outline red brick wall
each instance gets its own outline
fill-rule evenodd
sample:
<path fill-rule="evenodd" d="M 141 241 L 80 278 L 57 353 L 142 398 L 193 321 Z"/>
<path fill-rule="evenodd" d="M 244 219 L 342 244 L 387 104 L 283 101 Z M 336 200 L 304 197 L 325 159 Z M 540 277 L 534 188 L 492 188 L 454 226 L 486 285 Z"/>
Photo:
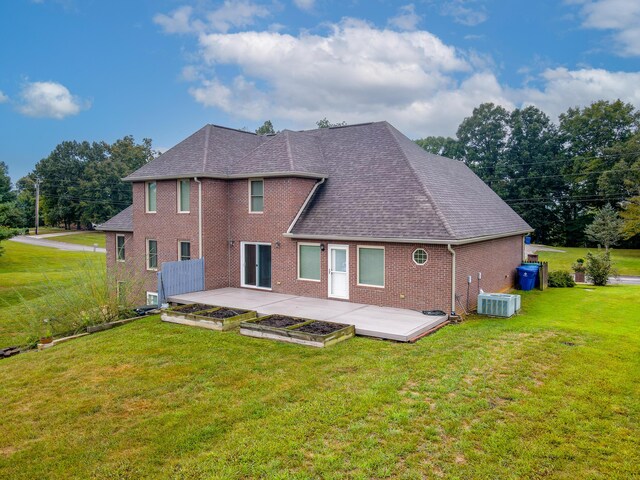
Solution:
<path fill-rule="evenodd" d="M 297 280 L 297 241 L 283 236 L 315 183 L 313 179 L 289 178 L 265 178 L 264 183 L 264 213 L 249 213 L 248 179 L 228 180 L 202 179 L 203 227 L 203 249 L 205 260 L 205 288 L 241 287 L 241 242 L 264 242 L 272 245 L 272 291 L 282 293 L 323 298 L 328 298 L 328 247 L 321 254 L 321 282 Z M 349 245 L 349 302 L 406 308 L 450 310 L 451 256 L 445 245 L 319 241 L 314 243 Z M 191 180 L 191 205 L 189 214 L 177 214 L 177 189 L 175 180 L 157 181 L 157 213 L 145 213 L 145 183 L 137 183 L 133 185 L 135 234 L 127 239 L 127 265 L 145 291 L 157 291 L 157 274 L 146 270 L 146 238 L 158 240 L 158 263 L 177 260 L 179 240 L 190 240 L 192 258 L 198 258 L 198 184 Z M 467 275 L 472 275 L 470 306 L 474 306 L 478 291 L 477 273 L 482 271 L 481 287 L 486 291 L 501 291 L 513 286 L 516 267 L 522 259 L 522 236 L 502 239 L 455 247 L 457 258 L 457 292 L 466 307 Z M 357 245 L 385 246 L 385 288 L 357 286 Z M 107 236 L 107 265 L 115 272 L 115 235 L 110 232 Z M 419 247 L 428 251 L 428 262 L 421 266 L 414 264 L 412 252 Z"/>
<path fill-rule="evenodd" d="M 472 282 L 469 287 L 469 309 L 474 309 L 477 304 L 477 297 L 480 288 L 486 292 L 503 292 L 513 287 L 516 281 L 516 267 L 521 264 L 523 257 L 523 237 L 518 235 L 494 240 L 453 247 L 456 252 L 456 291 L 464 308 L 467 308 L 467 294 L 468 276 L 472 276 Z M 478 272 L 482 272 L 482 279 L 478 282 Z M 455 310 L 460 310 L 459 304 Z"/>

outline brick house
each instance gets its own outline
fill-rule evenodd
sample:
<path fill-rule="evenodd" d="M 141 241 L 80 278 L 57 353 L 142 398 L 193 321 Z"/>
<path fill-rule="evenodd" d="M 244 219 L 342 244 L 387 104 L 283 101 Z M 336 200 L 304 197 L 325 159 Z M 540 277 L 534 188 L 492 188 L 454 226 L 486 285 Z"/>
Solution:
<path fill-rule="evenodd" d="M 107 267 L 119 285 L 135 276 L 140 286 L 135 301 L 154 301 L 157 289 L 156 271 L 166 262 L 205 257 L 205 288 L 238 287 L 392 307 L 454 311 L 467 306 L 473 307 L 479 290 L 504 291 L 514 286 L 515 268 L 523 259 L 523 236 L 532 229 L 462 162 L 429 154 L 385 121 L 358 125 L 296 132 L 286 130 L 268 137 L 209 124 L 124 179 L 133 183 L 133 204 L 99 227 L 107 233 Z"/>

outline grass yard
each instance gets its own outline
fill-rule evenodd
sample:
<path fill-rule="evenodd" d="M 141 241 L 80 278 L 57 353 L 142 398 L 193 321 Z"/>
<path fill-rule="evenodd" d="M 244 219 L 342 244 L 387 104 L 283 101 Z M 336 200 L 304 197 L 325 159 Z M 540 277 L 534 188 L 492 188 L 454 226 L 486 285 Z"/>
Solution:
<path fill-rule="evenodd" d="M 48 239 L 50 240 L 57 241 L 67 243 L 91 246 L 95 244 L 99 247 L 105 248 L 106 239 L 105 238 L 105 234 L 101 232 L 88 232 L 84 233 L 76 233 L 67 235 L 52 237 Z"/>
<path fill-rule="evenodd" d="M 563 270 L 572 271 L 571 267 L 579 257 L 585 259 L 588 251 L 597 252 L 596 248 L 590 249 L 586 248 L 568 247 L 552 247 L 566 252 L 562 253 L 543 251 L 537 251 L 540 261 L 545 261 L 549 262 L 549 270 Z M 640 276 L 640 249 L 611 249 L 611 256 L 620 275 L 625 275 Z"/>
<path fill-rule="evenodd" d="M 16 479 L 47 478 L 137 479 L 264 478 L 560 478 L 639 478 L 640 466 L 640 288 L 631 285 L 527 292 L 523 299 L 524 313 L 511 319 L 474 318 L 456 326 L 449 326 L 413 345 L 358 338 L 321 350 L 164 323 L 154 316 L 123 327 L 62 344 L 47 351 L 23 354 L 0 362 L 0 425 L 0 477 Z"/>
<path fill-rule="evenodd" d="M 32 305 L 36 305 L 40 302 L 47 302 L 47 295 L 43 285 L 52 289 L 67 285 L 90 265 L 94 268 L 104 268 L 105 262 L 104 254 L 61 251 L 53 248 L 41 247 L 8 241 L 2 242 L 5 252 L 0 258 L 0 347 L 23 344 L 25 326 L 28 321 L 27 312 L 21 303 L 24 299 Z"/>

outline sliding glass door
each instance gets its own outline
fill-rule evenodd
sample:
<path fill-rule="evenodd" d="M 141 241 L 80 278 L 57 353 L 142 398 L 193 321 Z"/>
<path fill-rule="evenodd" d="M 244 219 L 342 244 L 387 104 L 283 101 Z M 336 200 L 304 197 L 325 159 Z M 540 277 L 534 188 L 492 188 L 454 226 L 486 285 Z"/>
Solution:
<path fill-rule="evenodd" d="M 271 245 L 259 243 L 242 243 L 242 286 L 271 289 Z"/>

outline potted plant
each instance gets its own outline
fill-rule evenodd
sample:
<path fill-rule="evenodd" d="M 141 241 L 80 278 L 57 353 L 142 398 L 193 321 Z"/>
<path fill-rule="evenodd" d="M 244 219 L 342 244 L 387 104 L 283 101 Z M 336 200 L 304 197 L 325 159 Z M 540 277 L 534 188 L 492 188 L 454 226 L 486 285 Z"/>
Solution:
<path fill-rule="evenodd" d="M 585 281 L 585 277 L 586 267 L 584 264 L 584 259 L 580 258 L 572 265 L 572 268 L 575 274 L 574 277 L 576 282 L 580 283 L 584 283 Z"/>

